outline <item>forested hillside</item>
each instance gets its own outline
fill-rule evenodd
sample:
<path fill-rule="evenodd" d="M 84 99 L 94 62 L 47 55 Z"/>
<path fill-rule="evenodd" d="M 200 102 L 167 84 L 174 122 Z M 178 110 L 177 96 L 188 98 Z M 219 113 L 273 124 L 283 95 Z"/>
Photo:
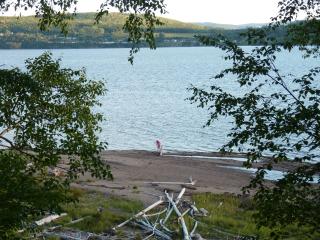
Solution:
<path fill-rule="evenodd" d="M 59 29 L 53 29 L 48 32 L 41 32 L 37 26 L 38 20 L 33 16 L 19 18 L 15 17 L 0 17 L 0 48 L 4 49 L 13 48 L 82 48 L 105 47 L 130 47 L 127 40 L 128 34 L 121 29 L 125 21 L 125 16 L 118 13 L 111 13 L 107 16 L 103 18 L 99 24 L 94 24 L 95 13 L 80 13 L 69 23 L 67 36 L 62 35 Z M 187 23 L 164 18 L 160 18 L 165 25 L 156 28 L 157 46 L 197 46 L 201 44 L 193 37 L 198 34 L 205 35 L 211 35 L 222 34 L 230 38 L 239 44 L 246 45 L 245 41 L 240 35 L 245 29 L 233 29 L 212 28 L 195 24 Z"/>

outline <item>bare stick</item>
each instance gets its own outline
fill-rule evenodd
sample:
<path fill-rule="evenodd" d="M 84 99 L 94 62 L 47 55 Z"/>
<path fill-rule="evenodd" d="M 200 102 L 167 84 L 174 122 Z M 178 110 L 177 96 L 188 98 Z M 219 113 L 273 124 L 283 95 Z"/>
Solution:
<path fill-rule="evenodd" d="M 145 183 L 155 184 L 159 184 L 174 185 L 195 185 L 196 183 L 196 181 L 193 181 L 189 182 L 185 183 L 187 182 L 147 182 Z"/>
<path fill-rule="evenodd" d="M 156 207 L 164 202 L 161 198 L 160 200 L 151 205 L 145 209 L 141 211 L 132 217 L 120 224 L 113 228 L 114 231 L 118 228 L 122 227 L 127 224 L 131 221 L 137 218 L 142 216 L 147 212 Z"/>
<path fill-rule="evenodd" d="M 168 210 L 166 209 L 165 209 L 161 211 L 156 213 L 150 214 L 146 214 L 143 216 L 147 217 L 151 217 L 160 215 L 166 212 Z"/>
<path fill-rule="evenodd" d="M 172 240 L 172 238 L 168 235 L 153 227 L 155 226 L 148 224 L 143 221 L 137 221 L 137 222 L 133 224 L 137 225 L 143 229 L 147 231 L 151 232 L 165 240 Z"/>
<path fill-rule="evenodd" d="M 198 225 L 198 223 L 199 222 L 195 221 L 194 226 L 191 232 L 190 233 L 191 238 L 193 236 L 196 229 Z"/>
<path fill-rule="evenodd" d="M 175 203 L 166 191 L 165 193 L 166 195 L 168 200 L 171 204 L 174 210 L 178 216 L 179 218 L 180 223 L 181 223 L 184 235 L 184 240 L 191 240 L 191 238 L 190 238 L 188 230 L 183 217 L 181 213 L 177 207 Z"/>
<path fill-rule="evenodd" d="M 51 215 L 40 220 L 35 222 L 38 226 L 41 226 L 47 223 L 49 223 L 59 218 L 68 215 L 65 213 L 61 213 L 63 214 L 57 215 L 59 214 Z"/>
<path fill-rule="evenodd" d="M 185 192 L 185 190 L 187 189 L 183 188 L 176 199 L 175 202 L 176 206 L 178 204 L 182 197 Z M 173 209 L 174 208 L 171 208 L 163 221 L 163 224 L 165 224 L 170 217 L 172 213 Z"/>

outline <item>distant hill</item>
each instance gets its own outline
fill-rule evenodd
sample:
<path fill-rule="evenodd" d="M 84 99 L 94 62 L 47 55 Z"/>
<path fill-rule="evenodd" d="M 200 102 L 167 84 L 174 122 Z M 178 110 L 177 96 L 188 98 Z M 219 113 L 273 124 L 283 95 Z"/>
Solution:
<path fill-rule="evenodd" d="M 94 24 L 95 13 L 78 13 L 74 19 L 69 22 L 68 33 L 66 37 L 61 34 L 59 29 L 53 29 L 48 32 L 40 32 L 38 25 L 38 19 L 32 16 L 18 18 L 16 17 L 0 17 L 0 48 L 72 48 L 95 47 L 129 47 L 127 42 L 128 34 L 121 29 L 125 22 L 126 16 L 119 13 L 111 13 L 107 16 L 103 17 L 99 24 Z M 157 27 L 156 36 L 158 42 L 158 46 L 178 46 L 199 45 L 193 36 L 197 34 L 208 34 L 208 27 L 182 22 L 165 18 L 160 18 L 165 25 Z"/>
<path fill-rule="evenodd" d="M 69 21 L 67 36 L 62 35 L 59 29 L 52 29 L 48 32 L 40 32 L 38 25 L 38 19 L 32 16 L 18 18 L 16 17 L 0 17 L 0 48 L 4 49 L 17 48 L 97 48 L 120 47 L 131 47 L 130 43 L 127 42 L 128 34 L 121 29 L 125 22 L 126 16 L 119 13 L 111 13 L 103 18 L 99 24 L 94 24 L 95 13 L 78 13 L 74 19 Z M 234 41 L 242 45 L 246 44 L 245 39 L 240 35 L 248 25 L 229 25 L 209 23 L 187 23 L 165 18 L 160 18 L 165 25 L 156 28 L 155 35 L 158 47 L 173 46 L 198 46 L 201 44 L 193 37 L 196 35 L 213 35 L 222 34 Z M 257 26 L 259 25 L 249 25 L 251 26 Z M 146 47 L 146 44 L 141 45 Z"/>
<path fill-rule="evenodd" d="M 234 30 L 239 29 L 256 28 L 260 28 L 267 25 L 267 23 L 253 23 L 237 25 L 229 24 L 223 24 L 208 22 L 195 22 L 191 24 L 193 24 L 204 27 L 207 27 L 213 29 L 219 29 Z"/>

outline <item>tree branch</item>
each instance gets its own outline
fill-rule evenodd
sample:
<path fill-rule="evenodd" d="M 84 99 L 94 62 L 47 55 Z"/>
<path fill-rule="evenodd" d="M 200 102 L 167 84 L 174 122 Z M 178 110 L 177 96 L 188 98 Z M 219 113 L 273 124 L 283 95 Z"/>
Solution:
<path fill-rule="evenodd" d="M 13 129 L 9 127 L 5 129 L 0 133 L 0 136 L 2 136 L 12 130 Z"/>
<path fill-rule="evenodd" d="M 301 101 L 294 95 L 286 85 L 282 78 L 282 77 L 277 70 L 276 66 L 274 64 L 273 60 L 269 58 L 270 60 L 270 62 L 272 66 L 273 71 L 275 72 L 278 77 L 279 80 L 280 78 L 280 81 L 275 78 L 269 74 L 266 75 L 269 76 L 271 78 L 280 85 L 288 92 L 290 96 L 292 96 L 295 101 L 305 109 L 305 107 Z"/>
<path fill-rule="evenodd" d="M 15 147 L 14 146 L 13 142 L 8 139 L 5 137 L 0 135 L 0 139 L 2 139 L 9 144 L 10 144 L 11 147 Z"/>

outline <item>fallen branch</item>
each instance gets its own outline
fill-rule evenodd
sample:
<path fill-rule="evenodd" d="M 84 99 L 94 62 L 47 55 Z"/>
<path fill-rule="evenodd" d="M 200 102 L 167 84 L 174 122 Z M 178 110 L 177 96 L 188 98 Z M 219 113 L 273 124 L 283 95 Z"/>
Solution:
<path fill-rule="evenodd" d="M 166 190 L 163 200 L 161 197 L 161 199 L 117 226 L 112 229 L 115 231 L 119 228 L 131 222 L 133 224 L 140 227 L 142 229 L 147 231 L 149 235 L 144 238 L 144 240 L 150 239 L 153 236 L 157 237 L 157 239 L 169 240 L 173 239 L 175 232 L 165 225 L 170 218 L 173 213 L 174 213 L 182 229 L 184 240 L 191 240 L 192 236 L 196 236 L 195 232 L 198 225 L 198 221 L 194 218 L 197 216 L 201 216 L 205 215 L 197 209 L 197 208 L 194 204 L 181 200 L 186 191 L 186 188 L 182 188 L 175 200 L 173 197 L 173 194 L 169 194 Z M 193 222 L 193 226 L 191 232 L 189 233 L 184 217 L 188 216 Z M 160 205 L 160 204 L 165 203 L 168 205 L 163 209 L 158 209 L 156 213 L 145 214 L 149 211 Z M 152 182 L 152 184 L 173 184 L 182 185 L 181 182 Z M 189 183 L 183 183 L 189 186 L 194 185 L 196 181 L 193 181 L 191 177 Z"/>
<path fill-rule="evenodd" d="M 184 239 L 187 240 L 191 240 L 191 238 L 190 238 L 188 230 L 183 217 L 175 203 L 172 198 L 171 198 L 167 192 L 165 192 L 166 196 L 170 203 L 172 207 L 178 216 L 180 218 L 178 218 L 180 223 L 181 223 L 184 235 Z"/>
<path fill-rule="evenodd" d="M 108 186 L 100 184 L 94 185 L 96 184 L 84 184 L 86 183 L 82 184 L 83 185 L 95 187 L 99 187 L 111 189 L 123 190 L 126 189 L 124 186 Z"/>
<path fill-rule="evenodd" d="M 114 231 L 118 228 L 122 227 L 131 221 L 137 218 L 142 216 L 147 212 L 151 210 L 164 202 L 161 198 L 160 200 L 146 208 L 124 222 L 120 224 L 113 228 Z"/>
<path fill-rule="evenodd" d="M 196 180 L 192 180 L 192 177 L 189 178 L 190 181 L 188 182 L 145 182 L 153 185 L 158 185 L 162 184 L 167 185 L 184 185 L 189 186 L 187 185 L 192 185 L 192 186 L 196 184 Z"/>
<path fill-rule="evenodd" d="M 63 217 L 67 215 L 66 213 L 63 213 L 59 215 L 57 214 L 51 215 L 40 220 L 36 221 L 35 220 L 36 225 L 41 226 L 45 224 L 49 223 L 59 218 Z"/>

